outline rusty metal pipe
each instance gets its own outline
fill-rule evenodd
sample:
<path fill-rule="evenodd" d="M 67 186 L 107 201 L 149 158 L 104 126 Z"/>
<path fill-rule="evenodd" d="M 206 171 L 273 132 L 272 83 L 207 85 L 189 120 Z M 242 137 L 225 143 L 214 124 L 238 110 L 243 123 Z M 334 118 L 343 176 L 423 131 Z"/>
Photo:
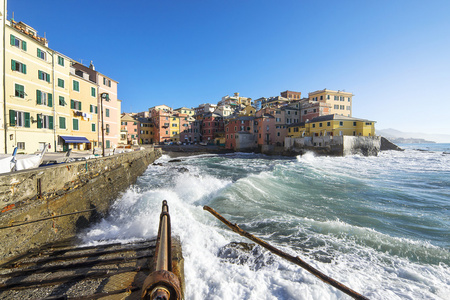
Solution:
<path fill-rule="evenodd" d="M 169 246 L 171 237 L 171 233 L 169 227 L 170 226 L 169 222 L 169 218 L 167 201 L 165 200 L 163 201 L 162 210 L 158 238 L 159 238 L 158 252 L 156 264 L 156 271 L 162 270 L 166 270 L 170 271 L 169 266 Z"/>
<path fill-rule="evenodd" d="M 181 287 L 180 282 L 176 275 L 172 271 L 172 257 L 171 234 L 170 216 L 167 201 L 164 199 L 162 206 L 162 211 L 160 217 L 160 221 L 157 240 L 155 257 L 155 271 L 148 276 L 144 282 L 142 290 L 142 299 L 161 300 L 178 300 L 182 298 Z"/>

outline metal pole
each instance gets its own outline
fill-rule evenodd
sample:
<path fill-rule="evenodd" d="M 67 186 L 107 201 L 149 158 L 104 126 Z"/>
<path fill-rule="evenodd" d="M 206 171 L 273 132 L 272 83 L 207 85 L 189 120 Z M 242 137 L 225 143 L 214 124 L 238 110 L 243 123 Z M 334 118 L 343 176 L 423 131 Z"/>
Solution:
<path fill-rule="evenodd" d="M 162 211 L 160 217 L 160 221 L 155 254 L 156 258 L 155 265 L 156 263 L 155 271 L 148 276 L 144 282 L 142 290 L 142 299 L 159 300 L 180 300 L 182 297 L 181 286 L 178 277 L 172 272 L 171 235 L 171 229 L 169 212 L 167 202 L 165 199 L 162 205 Z"/>
<path fill-rule="evenodd" d="M 105 156 L 105 152 L 104 137 L 104 128 L 103 111 L 103 94 L 102 92 L 101 99 L 101 116 L 102 130 L 101 128 L 102 132 L 102 154 L 103 158 Z"/>

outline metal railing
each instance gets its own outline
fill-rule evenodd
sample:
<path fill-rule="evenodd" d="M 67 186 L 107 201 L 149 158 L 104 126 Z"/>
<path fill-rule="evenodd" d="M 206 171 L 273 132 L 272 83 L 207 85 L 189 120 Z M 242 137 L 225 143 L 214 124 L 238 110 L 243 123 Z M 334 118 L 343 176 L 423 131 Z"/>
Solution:
<path fill-rule="evenodd" d="M 155 271 L 148 276 L 144 282 L 142 290 L 142 299 L 159 300 L 178 300 L 182 299 L 182 295 L 180 282 L 177 276 L 172 271 L 172 256 L 171 233 L 171 228 L 169 210 L 166 199 L 162 204 L 162 211 L 160 215 L 160 221 L 156 246 L 155 255 Z"/>

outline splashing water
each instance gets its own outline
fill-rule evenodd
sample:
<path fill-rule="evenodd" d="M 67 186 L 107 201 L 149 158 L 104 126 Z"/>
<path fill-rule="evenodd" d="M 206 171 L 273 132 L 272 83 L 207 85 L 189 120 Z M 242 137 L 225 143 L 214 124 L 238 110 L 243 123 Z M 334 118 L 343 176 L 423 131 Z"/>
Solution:
<path fill-rule="evenodd" d="M 163 166 L 152 165 L 113 205 L 110 215 L 83 234 L 84 243 L 93 244 L 109 239 L 124 241 L 156 237 L 162 199 L 168 201 L 172 223 L 172 233 L 180 237 L 185 261 L 186 299 L 344 299 L 348 296 L 322 282 L 306 271 L 256 246 L 248 246 L 249 241 L 235 234 L 202 209 L 203 205 L 210 206 L 234 223 L 291 255 L 298 256 L 326 274 L 369 298 L 378 299 L 449 299 L 450 291 L 450 156 L 438 151 L 418 151 L 408 150 L 404 152 L 383 152 L 377 157 L 319 157 L 309 154 L 293 159 L 240 154 L 195 156 L 184 158 L 178 163 L 168 163 L 169 157 L 164 156 L 158 160 Z"/>

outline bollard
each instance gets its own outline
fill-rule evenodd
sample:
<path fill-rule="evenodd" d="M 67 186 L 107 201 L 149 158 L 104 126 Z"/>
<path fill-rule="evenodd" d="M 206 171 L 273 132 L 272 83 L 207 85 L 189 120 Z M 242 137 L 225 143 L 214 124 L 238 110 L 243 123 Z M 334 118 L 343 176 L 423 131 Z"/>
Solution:
<path fill-rule="evenodd" d="M 162 211 L 160 217 L 160 222 L 158 232 L 155 254 L 156 264 L 155 271 L 152 273 L 145 279 L 142 290 L 142 299 L 159 300 L 181 300 L 181 291 L 179 279 L 172 271 L 171 237 L 171 231 L 169 210 L 166 199 L 164 200 L 162 206 Z"/>

